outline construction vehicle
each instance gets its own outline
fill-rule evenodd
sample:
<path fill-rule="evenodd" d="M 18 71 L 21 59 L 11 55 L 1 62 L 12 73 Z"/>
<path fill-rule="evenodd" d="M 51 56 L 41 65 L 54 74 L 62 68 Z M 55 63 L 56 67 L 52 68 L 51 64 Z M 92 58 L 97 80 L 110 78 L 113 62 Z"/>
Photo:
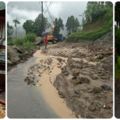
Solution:
<path fill-rule="evenodd" d="M 57 40 L 55 36 L 51 33 L 47 33 L 46 36 L 47 35 L 48 42 L 52 42 L 53 44 L 57 42 Z M 43 40 L 45 36 L 45 35 L 44 35 Z"/>
<path fill-rule="evenodd" d="M 54 45 L 56 43 L 64 40 L 64 38 L 62 34 L 53 35 L 53 34 L 49 32 L 49 33 L 44 34 L 42 39 L 42 43 L 44 41 L 44 37 L 47 35 L 48 42 L 52 42 Z"/>

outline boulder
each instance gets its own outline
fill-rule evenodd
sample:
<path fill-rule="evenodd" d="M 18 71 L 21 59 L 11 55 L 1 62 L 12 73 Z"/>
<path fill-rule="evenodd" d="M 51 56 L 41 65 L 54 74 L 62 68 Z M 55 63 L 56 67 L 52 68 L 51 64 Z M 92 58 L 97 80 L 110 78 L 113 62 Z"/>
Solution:
<path fill-rule="evenodd" d="M 9 60 L 11 64 L 17 63 L 20 59 L 18 52 L 16 51 L 17 50 L 10 46 L 7 47 L 8 55 L 8 60 Z"/>
<path fill-rule="evenodd" d="M 72 78 L 72 82 L 75 84 L 89 84 L 90 83 L 90 79 L 89 78 L 85 76 L 79 75 L 78 77 L 74 77 Z"/>
<path fill-rule="evenodd" d="M 36 37 L 35 41 L 35 45 L 40 45 L 42 42 L 42 38 L 40 37 Z"/>

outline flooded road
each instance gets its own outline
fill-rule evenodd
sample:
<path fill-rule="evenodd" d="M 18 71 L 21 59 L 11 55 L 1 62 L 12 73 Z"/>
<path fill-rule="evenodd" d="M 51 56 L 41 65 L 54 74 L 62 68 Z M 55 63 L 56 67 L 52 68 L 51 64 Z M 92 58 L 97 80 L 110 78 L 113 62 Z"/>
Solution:
<path fill-rule="evenodd" d="M 8 117 L 13 118 L 58 118 L 58 116 L 47 104 L 43 98 L 42 94 L 41 94 L 39 89 L 37 87 L 33 86 L 28 86 L 24 81 L 25 78 L 27 74 L 27 72 L 30 66 L 32 66 L 35 62 L 35 57 L 31 58 L 27 61 L 28 62 L 22 63 L 18 65 L 14 68 L 8 72 Z"/>

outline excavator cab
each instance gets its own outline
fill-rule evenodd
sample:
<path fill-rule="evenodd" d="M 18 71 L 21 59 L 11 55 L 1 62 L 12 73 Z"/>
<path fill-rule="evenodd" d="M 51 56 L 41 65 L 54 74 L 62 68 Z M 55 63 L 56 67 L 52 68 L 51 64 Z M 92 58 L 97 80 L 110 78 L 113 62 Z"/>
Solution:
<path fill-rule="evenodd" d="M 46 34 L 47 36 L 48 42 L 53 42 L 51 43 L 55 44 L 57 40 L 55 36 L 51 33 L 47 33 L 43 35 L 43 41 L 44 41 Z"/>

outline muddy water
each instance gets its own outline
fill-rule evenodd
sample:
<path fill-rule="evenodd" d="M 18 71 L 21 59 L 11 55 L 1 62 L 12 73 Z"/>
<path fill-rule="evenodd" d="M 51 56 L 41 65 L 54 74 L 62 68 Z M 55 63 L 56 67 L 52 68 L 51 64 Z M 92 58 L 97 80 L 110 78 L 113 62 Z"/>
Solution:
<path fill-rule="evenodd" d="M 60 98 L 59 94 L 58 96 L 58 91 L 56 89 L 53 85 L 54 81 L 55 80 L 57 75 L 61 73 L 61 68 L 57 66 L 60 64 L 58 60 L 56 59 L 61 57 L 57 56 L 52 56 L 46 53 L 45 55 L 41 50 L 39 50 L 33 55 L 36 56 L 37 60 L 35 61 L 42 65 L 49 59 L 53 60 L 52 61 L 51 65 L 50 63 L 46 64 L 49 66 L 50 65 L 49 69 L 45 69 L 40 75 L 42 77 L 38 78 L 41 80 L 39 80 L 39 84 L 37 85 L 40 85 L 40 92 L 41 90 L 45 100 L 54 111 L 62 118 L 75 118 L 74 114 L 67 106 L 64 100 L 65 99 Z M 61 66 L 64 66 L 65 64 L 66 63 L 62 63 Z M 64 59 L 64 60 L 66 59 L 62 58 L 60 59 Z M 42 64 L 41 62 L 42 60 Z"/>
<path fill-rule="evenodd" d="M 18 65 L 14 68 L 8 72 L 8 106 L 8 117 L 13 118 L 58 118 L 58 116 L 48 105 L 43 98 L 43 97 L 40 91 L 37 87 L 33 86 L 28 86 L 24 81 L 25 78 L 27 74 L 29 67 L 33 65 L 35 62 L 36 58 L 34 56 L 27 61 Z"/>

